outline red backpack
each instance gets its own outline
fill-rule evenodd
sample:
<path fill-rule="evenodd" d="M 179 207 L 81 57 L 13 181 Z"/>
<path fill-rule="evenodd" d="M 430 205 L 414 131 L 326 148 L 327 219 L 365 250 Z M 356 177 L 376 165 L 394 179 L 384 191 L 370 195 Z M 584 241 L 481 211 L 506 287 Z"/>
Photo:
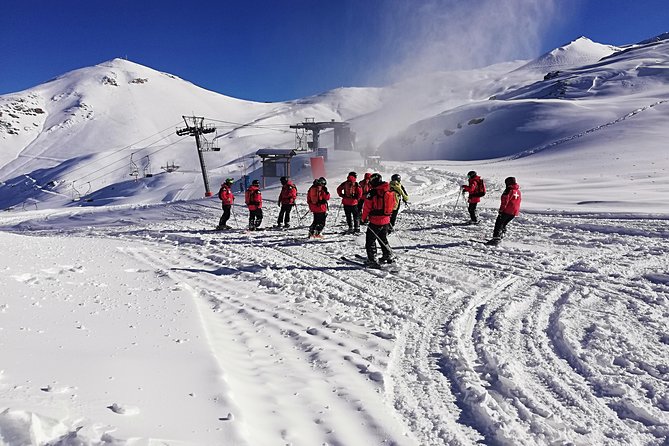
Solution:
<path fill-rule="evenodd" d="M 482 178 L 479 177 L 479 181 L 477 183 L 477 187 L 475 193 L 472 195 L 476 197 L 481 197 L 485 196 L 486 192 L 486 187 L 484 182 Z"/>

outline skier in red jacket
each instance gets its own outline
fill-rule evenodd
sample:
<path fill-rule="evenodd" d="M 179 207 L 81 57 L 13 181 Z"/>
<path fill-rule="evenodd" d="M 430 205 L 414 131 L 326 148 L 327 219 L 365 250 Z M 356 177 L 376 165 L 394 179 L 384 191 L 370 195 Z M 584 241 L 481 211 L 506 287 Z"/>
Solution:
<path fill-rule="evenodd" d="M 393 263 L 394 261 L 387 237 L 390 224 L 390 219 L 396 203 L 395 194 L 390 191 L 390 187 L 388 183 L 383 181 L 380 174 L 374 173 L 370 179 L 370 183 L 373 189 L 368 194 L 364 202 L 362 217 L 362 222 L 368 222 L 368 226 L 366 234 L 366 247 L 367 259 L 366 264 L 370 267 L 376 268 L 380 267 L 379 263 Z M 377 251 L 376 242 L 379 242 L 383 256 L 377 262 L 376 257 Z"/>
<path fill-rule="evenodd" d="M 478 224 L 478 219 L 476 210 L 481 198 L 485 195 L 485 186 L 483 181 L 480 176 L 479 177 L 475 171 L 469 171 L 467 175 L 468 177 L 468 184 L 462 186 L 463 195 L 465 192 L 469 193 L 468 200 L 468 210 L 470 217 L 470 224 Z"/>
<path fill-rule="evenodd" d="M 258 180 L 254 180 L 245 194 L 245 202 L 249 210 L 249 225 L 248 229 L 251 231 L 258 230 L 263 218 L 262 203 L 262 195 L 260 191 Z"/>
<path fill-rule="evenodd" d="M 358 202 L 358 214 L 361 220 L 361 217 L 365 198 L 372 188 L 369 181 L 371 177 L 372 173 L 368 172 L 364 174 L 364 179 L 358 183 L 362 191 L 362 195 Z"/>
<path fill-rule="evenodd" d="M 222 205 L 223 213 L 216 228 L 218 230 L 224 230 L 233 229 L 226 224 L 229 219 L 231 214 L 231 210 L 234 200 L 234 195 L 232 191 L 232 186 L 234 182 L 234 178 L 227 178 L 224 183 L 221 184 L 221 187 L 218 193 L 218 198 L 222 201 Z"/>
<path fill-rule="evenodd" d="M 285 228 L 290 227 L 290 214 L 292 209 L 295 205 L 295 201 L 297 196 L 297 191 L 296 187 L 288 177 L 283 176 L 279 179 L 282 185 L 282 189 L 278 198 L 278 204 L 280 208 L 276 227 L 281 227 L 282 222 Z"/>
<path fill-rule="evenodd" d="M 514 217 L 518 215 L 522 199 L 520 190 L 515 178 L 516 177 L 507 177 L 505 180 L 506 187 L 501 196 L 501 203 L 495 225 L 492 239 L 486 244 L 493 245 L 497 245 L 500 243 L 506 232 L 506 226 Z"/>
<path fill-rule="evenodd" d="M 360 234 L 359 223 L 360 216 L 358 212 L 358 203 L 362 196 L 362 190 L 357 181 L 357 172 L 350 172 L 347 177 L 347 180 L 343 182 L 338 186 L 337 191 L 338 196 L 342 198 L 342 203 L 347 221 L 348 229 L 345 233 L 350 234 Z"/>
<path fill-rule="evenodd" d="M 314 180 L 313 184 L 309 189 L 307 193 L 307 202 L 310 210 L 313 214 L 313 221 L 309 229 L 309 238 L 322 238 L 321 232 L 324 228 L 326 220 L 328 208 L 328 200 L 331 198 L 326 186 L 327 182 L 323 176 L 318 179 Z"/>

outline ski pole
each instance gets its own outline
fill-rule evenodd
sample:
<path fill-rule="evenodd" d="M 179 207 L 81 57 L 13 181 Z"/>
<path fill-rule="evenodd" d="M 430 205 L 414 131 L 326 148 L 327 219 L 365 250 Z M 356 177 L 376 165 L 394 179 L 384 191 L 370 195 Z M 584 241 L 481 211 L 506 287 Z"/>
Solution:
<path fill-rule="evenodd" d="M 302 225 L 302 223 L 299 211 L 297 207 L 297 203 L 292 204 L 295 206 L 295 212 L 297 215 L 298 219 L 298 223 L 301 227 Z"/>
<path fill-rule="evenodd" d="M 453 212 L 455 212 L 457 208 L 457 206 L 459 202 L 460 196 L 461 196 L 460 192 L 458 192 L 456 202 L 453 209 Z M 463 192 L 464 194 L 464 191 Z"/>
<path fill-rule="evenodd" d="M 373 228 L 368 227 L 368 230 L 370 230 L 379 242 L 381 246 L 385 247 L 388 251 L 392 253 L 392 250 L 389 245 L 383 242 L 380 238 L 376 232 Z"/>
<path fill-rule="evenodd" d="M 394 229 L 392 232 L 396 237 L 403 250 L 407 251 L 406 245 L 403 242 L 396 229 L 394 227 Z"/>
<path fill-rule="evenodd" d="M 238 222 L 236 217 L 236 213 L 234 211 L 234 203 L 231 207 L 231 212 L 235 222 L 235 224 L 238 228 L 239 227 Z"/>
<path fill-rule="evenodd" d="M 340 204 L 337 209 L 337 210 L 334 223 L 336 227 L 337 224 L 338 226 L 338 218 L 339 212 L 342 206 Z"/>

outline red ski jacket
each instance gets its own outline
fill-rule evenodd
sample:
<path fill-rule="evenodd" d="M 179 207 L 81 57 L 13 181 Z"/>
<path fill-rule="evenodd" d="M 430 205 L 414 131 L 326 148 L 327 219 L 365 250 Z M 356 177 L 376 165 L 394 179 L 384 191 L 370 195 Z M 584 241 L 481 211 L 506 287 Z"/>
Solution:
<path fill-rule="evenodd" d="M 307 193 L 307 201 L 310 211 L 314 213 L 323 213 L 327 212 L 328 208 L 328 200 L 330 199 L 330 195 L 326 187 L 319 185 L 312 185 L 309 189 Z"/>
<path fill-rule="evenodd" d="M 516 216 L 518 215 L 522 199 L 518 184 L 514 184 L 507 187 L 501 196 L 501 205 L 498 212 L 502 213 Z"/>
<path fill-rule="evenodd" d="M 296 186 L 289 179 L 286 184 L 282 186 L 282 189 L 278 198 L 279 204 L 283 205 L 294 204 L 297 196 L 297 191 Z"/>
<path fill-rule="evenodd" d="M 390 223 L 390 217 L 394 209 L 396 201 L 394 193 L 390 191 L 389 183 L 383 182 L 371 191 L 364 201 L 363 209 L 361 219 L 375 225 L 380 226 L 386 225 Z"/>
<path fill-rule="evenodd" d="M 477 175 L 469 179 L 469 185 L 463 185 L 462 188 L 465 191 L 469 193 L 468 202 L 471 203 L 479 203 L 482 196 L 478 195 L 479 191 L 483 189 L 483 182 L 480 176 Z"/>
<path fill-rule="evenodd" d="M 234 201 L 234 195 L 230 187 L 226 184 L 225 184 L 223 185 L 222 185 L 218 193 L 218 198 L 222 201 L 222 205 L 232 205 Z"/>
<path fill-rule="evenodd" d="M 346 206 L 354 206 L 358 204 L 358 202 L 362 196 L 362 189 L 357 182 L 355 177 L 349 175 L 346 182 L 341 183 L 337 189 L 338 196 L 342 198 L 342 204 Z"/>
<path fill-rule="evenodd" d="M 251 211 L 256 210 L 262 208 L 262 196 L 260 190 L 258 186 L 251 185 L 247 190 L 245 194 L 245 202 L 250 212 Z"/>
<path fill-rule="evenodd" d="M 359 182 L 359 185 L 362 190 L 362 195 L 363 199 L 370 191 L 372 188 L 369 180 L 370 180 L 372 173 L 366 173 L 364 174 L 364 178 L 363 180 Z"/>

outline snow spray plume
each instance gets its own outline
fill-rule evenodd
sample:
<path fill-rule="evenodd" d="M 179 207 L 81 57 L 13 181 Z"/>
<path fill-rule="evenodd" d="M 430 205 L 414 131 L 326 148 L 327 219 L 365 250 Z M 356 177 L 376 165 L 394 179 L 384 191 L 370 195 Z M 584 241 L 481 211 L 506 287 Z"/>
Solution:
<path fill-rule="evenodd" d="M 381 111 L 373 118 L 364 123 L 367 128 L 357 128 L 359 142 L 370 147 L 378 147 L 394 131 L 405 128 L 413 122 L 427 117 L 419 110 L 427 103 L 434 101 L 435 88 L 445 88 L 437 77 L 431 82 L 428 75 L 432 73 L 484 67 L 494 63 L 534 57 L 538 54 L 541 43 L 541 35 L 553 17 L 557 0 L 479 0 L 472 2 L 457 0 L 433 0 L 409 1 L 398 0 L 390 2 L 381 2 L 381 15 L 385 23 L 381 32 L 386 36 L 385 47 L 380 51 L 386 59 L 378 64 L 383 73 L 370 74 L 376 79 L 369 84 L 385 85 L 396 84 L 396 88 L 389 92 Z M 462 105 L 458 103 L 442 104 L 448 108 Z"/>
<path fill-rule="evenodd" d="M 428 0 L 416 2 L 397 1 L 389 3 L 388 20 L 392 22 L 398 21 L 403 26 L 394 26 L 395 31 L 390 31 L 390 44 L 399 54 L 399 64 L 390 65 L 391 80 L 398 81 L 417 74 L 443 70 L 457 70 L 481 67 L 497 62 L 529 58 L 537 55 L 541 42 L 541 34 L 547 30 L 556 10 L 555 0 L 481 0 L 473 2 L 465 2 L 458 0 Z"/>

